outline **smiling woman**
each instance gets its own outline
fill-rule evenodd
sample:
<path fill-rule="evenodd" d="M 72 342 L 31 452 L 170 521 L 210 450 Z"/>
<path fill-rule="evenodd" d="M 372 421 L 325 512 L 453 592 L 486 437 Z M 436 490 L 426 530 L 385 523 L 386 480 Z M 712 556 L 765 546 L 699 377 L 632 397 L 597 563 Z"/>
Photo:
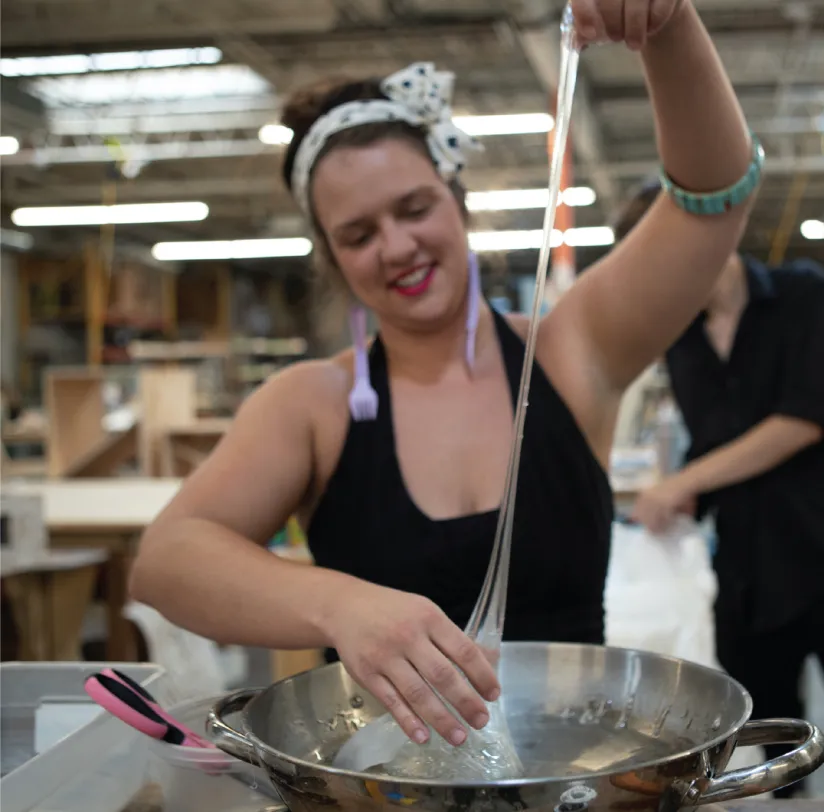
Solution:
<path fill-rule="evenodd" d="M 454 744 L 466 740 L 465 722 L 479 729 L 489 718 L 485 703 L 500 693 L 494 669 L 463 632 L 483 582 L 495 532 L 513 431 L 513 408 L 523 364 L 526 319 L 497 314 L 480 295 L 477 265 L 468 248 L 466 198 L 458 179 L 476 144 L 451 119 L 452 76 L 418 62 L 382 80 L 334 81 L 296 95 L 286 106 L 282 122 L 293 130 L 283 177 L 310 223 L 322 272 L 337 279 L 349 300 L 374 311 L 379 330 L 368 348 L 360 319 L 354 317 L 355 347 L 332 358 L 290 366 L 248 399 L 222 442 L 145 534 L 133 572 L 133 594 L 181 625 L 218 640 L 277 649 L 323 647 L 389 708 L 411 739 L 425 740 L 429 725 Z M 680 334 L 702 307 L 747 219 L 749 197 L 759 178 L 763 153 L 751 137 L 715 50 L 692 4 L 682 0 L 571 0 L 580 41 L 611 39 L 640 51 L 655 115 L 667 191 L 621 245 L 582 277 L 540 324 L 516 499 L 505 635 L 508 640 L 601 642 L 612 507 L 606 468 L 621 395 L 630 382 Z M 264 544 L 294 513 L 300 516 L 317 567 L 300 567 L 268 554 Z M 457 710 L 452 716 L 431 687 Z"/>
<path fill-rule="evenodd" d="M 322 82 L 296 93 L 283 110 L 281 122 L 295 133 L 283 167 L 284 181 L 301 203 L 315 231 L 320 269 L 324 276 L 335 275 L 344 288 L 370 307 L 374 304 L 340 274 L 340 263 L 335 252 L 347 252 L 351 256 L 368 241 L 376 209 L 388 195 L 390 203 L 405 221 L 418 220 L 427 229 L 426 221 L 434 219 L 427 216 L 433 208 L 451 200 L 450 214 L 459 211 L 459 222 L 442 223 L 441 230 L 452 233 L 468 223 L 466 193 L 456 174 L 445 184 L 434 163 L 425 131 L 397 116 L 379 121 L 367 120 L 358 126 L 336 130 L 318 146 L 310 171 L 296 171 L 296 164 L 307 164 L 307 133 L 318 118 L 347 105 L 356 117 L 359 102 L 385 99 L 380 80 Z M 418 268 L 406 267 L 402 272 L 419 278 L 402 280 L 393 288 L 397 293 L 409 287 L 412 294 L 425 292 L 434 274 L 430 261 Z M 474 142 L 456 128 L 446 135 L 468 144 Z M 388 182 L 400 167 L 403 174 L 389 189 Z M 458 266 L 466 268 L 466 245 Z M 353 189 L 360 191 L 361 202 L 351 196 Z M 307 185 L 312 182 L 312 197 L 307 195 Z"/>

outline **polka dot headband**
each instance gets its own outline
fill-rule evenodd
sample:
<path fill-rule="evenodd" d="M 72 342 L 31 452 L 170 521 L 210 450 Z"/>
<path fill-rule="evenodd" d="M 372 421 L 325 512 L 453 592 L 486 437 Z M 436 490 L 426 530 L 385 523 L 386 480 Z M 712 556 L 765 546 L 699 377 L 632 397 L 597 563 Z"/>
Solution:
<path fill-rule="evenodd" d="M 469 150 L 481 150 L 479 142 L 456 126 L 452 120 L 451 102 L 454 78 L 451 72 L 435 71 L 433 63 L 415 63 L 383 80 L 380 87 L 387 98 L 353 101 L 339 105 L 315 121 L 298 147 L 292 172 L 292 188 L 296 201 L 305 215 L 310 212 L 308 188 L 312 168 L 329 137 L 337 132 L 367 123 L 402 121 L 424 130 L 430 154 L 440 175 L 448 181 L 464 168 Z"/>

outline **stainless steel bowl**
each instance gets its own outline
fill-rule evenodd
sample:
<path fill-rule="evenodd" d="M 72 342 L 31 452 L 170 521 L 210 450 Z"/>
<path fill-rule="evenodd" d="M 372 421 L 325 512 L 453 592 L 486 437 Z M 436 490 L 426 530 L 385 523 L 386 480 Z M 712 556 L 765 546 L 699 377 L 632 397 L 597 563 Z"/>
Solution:
<path fill-rule="evenodd" d="M 365 810 L 393 806 L 440 812 L 491 812 L 530 809 L 558 812 L 657 810 L 663 812 L 770 792 L 807 776 L 824 763 L 824 734 L 809 722 L 791 719 L 749 721 L 753 703 L 744 688 L 721 671 L 646 652 L 591 645 L 528 643 L 508 643 L 503 646 L 501 673 L 508 724 L 527 773 L 523 778 L 492 783 L 458 784 L 445 780 L 400 780 L 386 775 L 338 770 L 330 766 L 334 754 L 355 729 L 385 712 L 381 705 L 353 681 L 340 663 L 323 666 L 258 690 L 239 691 L 218 702 L 209 714 L 209 730 L 219 748 L 240 759 L 262 765 L 291 812 L 314 812 L 323 805 Z M 755 767 L 724 772 L 735 747 L 770 743 L 795 745 L 786 755 Z M 241 731 L 228 726 L 225 717 L 240 710 Z"/>

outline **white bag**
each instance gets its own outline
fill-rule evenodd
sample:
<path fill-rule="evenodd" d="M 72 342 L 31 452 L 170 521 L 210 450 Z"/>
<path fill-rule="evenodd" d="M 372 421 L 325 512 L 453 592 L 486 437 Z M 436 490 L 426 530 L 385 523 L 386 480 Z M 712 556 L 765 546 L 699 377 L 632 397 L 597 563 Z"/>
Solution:
<path fill-rule="evenodd" d="M 676 657 L 720 669 L 716 658 L 713 608 L 717 590 L 717 581 L 712 566 L 707 542 L 694 522 L 685 517 L 677 522 L 667 536 L 654 537 L 643 528 L 615 523 L 613 527 L 611 553 L 605 591 L 605 630 L 607 645 L 639 649 Z"/>
<path fill-rule="evenodd" d="M 718 587 L 710 556 L 708 543 L 697 524 L 686 517 L 680 517 L 666 536 L 653 536 L 642 527 L 614 524 L 610 559 L 605 591 L 605 637 L 608 645 L 649 651 L 691 661 L 723 671 L 716 655 L 714 605 Z M 732 770 L 762 764 L 766 757 L 761 747 L 735 748 L 726 770 Z M 771 797 L 769 793 L 758 798 Z"/>
<path fill-rule="evenodd" d="M 146 641 L 150 661 L 163 666 L 166 672 L 165 678 L 169 703 L 176 703 L 223 694 L 228 688 L 220 650 L 216 643 L 173 624 L 151 606 L 137 602 L 130 602 L 124 608 L 123 615 L 137 625 Z"/>

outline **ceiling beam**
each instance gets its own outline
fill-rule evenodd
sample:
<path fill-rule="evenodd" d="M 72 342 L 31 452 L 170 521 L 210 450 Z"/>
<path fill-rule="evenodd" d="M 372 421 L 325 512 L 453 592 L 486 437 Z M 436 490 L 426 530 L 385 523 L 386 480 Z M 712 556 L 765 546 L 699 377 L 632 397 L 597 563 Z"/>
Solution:
<path fill-rule="evenodd" d="M 273 165 L 272 172 L 248 177 L 241 175 L 230 177 L 205 176 L 164 180 L 137 179 L 119 184 L 117 197 L 120 202 L 162 201 L 189 199 L 210 201 L 221 198 L 243 197 L 269 198 L 268 205 L 273 214 L 294 214 L 296 210 L 290 198 L 283 190 L 277 169 Z M 19 173 L 32 171 L 6 167 L 3 179 L 3 199 L 7 206 L 46 205 L 60 203 L 77 205 L 101 202 L 101 185 L 95 183 L 87 184 L 64 181 L 58 174 L 50 179 L 48 169 L 39 174 L 44 183 L 38 188 L 30 187 L 31 178 Z M 467 188 L 478 191 L 509 188 L 535 188 L 545 184 L 546 164 L 530 164 L 513 167 L 490 167 L 468 168 L 464 176 Z M 768 156 L 765 166 L 766 177 L 789 177 L 799 172 L 824 175 L 824 154 L 800 157 Z M 654 174 L 658 168 L 656 161 L 626 161 L 603 165 L 602 170 L 614 181 L 634 181 Z M 577 169 L 580 183 L 591 182 L 582 166 Z"/>
<path fill-rule="evenodd" d="M 767 156 L 764 166 L 764 174 L 781 176 L 799 173 L 824 173 L 824 154 L 818 155 L 796 156 Z M 657 161 L 623 161 L 607 165 L 606 170 L 613 178 L 622 178 L 626 179 L 641 178 L 651 174 L 657 172 L 659 167 Z"/>
<path fill-rule="evenodd" d="M 259 44 L 246 32 L 241 22 L 242 17 L 225 18 L 210 12 L 203 2 L 195 6 L 187 5 L 165 4 L 164 9 L 167 18 L 175 23 L 183 23 L 195 26 L 200 22 L 207 21 L 222 33 L 215 37 L 214 44 L 230 59 L 240 64 L 245 64 L 265 79 L 274 87 L 280 87 L 286 78 L 286 72 L 277 64 L 269 50 Z"/>
<path fill-rule="evenodd" d="M 180 140 L 150 143 L 124 144 L 123 149 L 129 159 L 146 163 L 175 160 L 211 158 L 243 157 L 271 152 L 277 148 L 264 144 L 258 139 L 229 139 L 189 140 L 184 138 Z M 111 152 L 105 144 L 92 143 L 61 146 L 50 146 L 21 149 L 18 153 L 4 157 L 4 166 L 44 166 L 62 164 L 82 164 L 109 163 L 113 160 Z"/>
<path fill-rule="evenodd" d="M 41 48 L 45 42 L 51 47 L 104 45 L 109 48 L 118 43 L 130 44 L 136 42 L 191 42 L 196 40 L 211 41 L 226 34 L 227 20 L 199 15 L 190 19 L 158 21 L 155 15 L 138 3 L 130 5 L 130 12 L 122 6 L 104 6 L 99 13 L 83 18 L 72 5 L 66 4 L 65 9 L 38 19 L 6 19 L 3 32 L 4 48 Z M 264 16 L 238 16 L 234 32 L 257 36 L 312 33 L 327 31 L 335 25 L 337 14 L 330 9 L 331 13 L 320 13 L 319 3 L 309 3 L 303 14 L 283 14 L 274 3 L 272 13 Z"/>

